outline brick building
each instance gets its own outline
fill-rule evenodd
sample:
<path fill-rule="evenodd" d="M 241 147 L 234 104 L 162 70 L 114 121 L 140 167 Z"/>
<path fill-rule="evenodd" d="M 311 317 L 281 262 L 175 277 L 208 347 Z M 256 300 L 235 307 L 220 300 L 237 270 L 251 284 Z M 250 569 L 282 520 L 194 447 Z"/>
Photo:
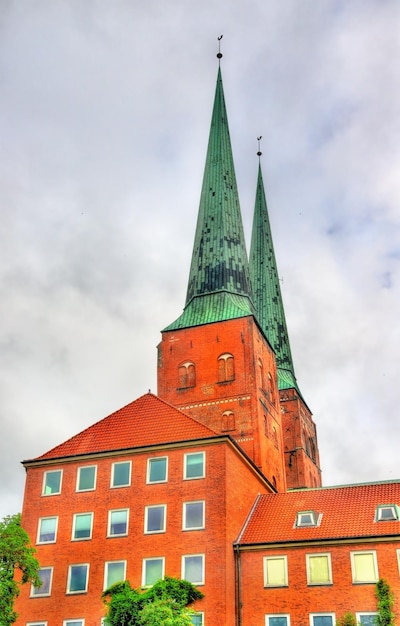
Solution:
<path fill-rule="evenodd" d="M 209 626 L 332 626 L 346 611 L 353 611 L 364 626 L 372 623 L 376 612 L 375 585 L 379 577 L 387 578 L 399 603 L 400 532 L 400 482 L 322 488 L 316 427 L 296 380 L 282 301 L 261 170 L 259 165 L 250 255 L 246 252 L 221 75 L 219 68 L 186 302 L 182 315 L 163 330 L 157 358 L 158 395 L 146 394 L 36 459 L 23 461 L 27 473 L 22 522 L 37 549 L 43 583 L 40 588 L 23 589 L 17 605 L 19 626 L 100 626 L 104 611 L 100 593 L 113 582 L 128 579 L 134 587 L 150 585 L 165 575 L 186 578 L 200 587 L 206 597 L 197 603 L 194 623 Z"/>

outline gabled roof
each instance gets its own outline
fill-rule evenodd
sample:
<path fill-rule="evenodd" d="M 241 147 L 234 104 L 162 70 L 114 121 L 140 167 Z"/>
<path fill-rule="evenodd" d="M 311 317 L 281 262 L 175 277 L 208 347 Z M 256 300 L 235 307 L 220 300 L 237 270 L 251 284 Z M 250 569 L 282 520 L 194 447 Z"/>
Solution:
<path fill-rule="evenodd" d="M 200 202 L 184 313 L 164 330 L 174 330 L 212 322 L 221 321 L 254 314 L 248 263 L 232 151 L 220 67 L 218 73 Z"/>
<path fill-rule="evenodd" d="M 381 483 L 375 483 L 302 490 L 295 490 L 284 493 L 260 495 L 238 541 L 239 545 L 258 544 L 270 544 L 338 539 L 361 538 L 398 535 L 400 540 L 400 521 L 375 521 L 376 506 L 387 504 L 400 504 L 400 480 Z M 319 525 L 312 527 L 295 527 L 297 514 L 306 511 L 314 511 L 321 516 Z"/>
<path fill-rule="evenodd" d="M 68 440 L 33 460 L 45 460 L 128 449 L 175 442 L 202 439 L 215 436 L 215 432 L 191 417 L 151 393 L 148 393 L 94 424 Z"/>

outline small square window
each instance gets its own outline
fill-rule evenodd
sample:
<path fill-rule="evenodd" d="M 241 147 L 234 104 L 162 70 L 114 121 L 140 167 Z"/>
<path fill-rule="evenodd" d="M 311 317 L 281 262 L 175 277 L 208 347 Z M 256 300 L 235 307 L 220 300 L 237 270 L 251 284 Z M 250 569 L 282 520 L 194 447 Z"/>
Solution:
<path fill-rule="evenodd" d="M 84 466 L 78 468 L 77 478 L 77 482 L 76 491 L 90 491 L 95 489 L 96 481 L 96 474 L 97 466 Z"/>
<path fill-rule="evenodd" d="M 120 510 L 115 510 L 109 511 L 108 534 L 109 537 L 114 536 L 123 536 L 127 535 L 128 531 L 128 519 L 129 509 L 122 509 Z"/>
<path fill-rule="evenodd" d="M 197 453 L 188 453 L 184 455 L 184 479 L 194 479 L 203 478 L 205 475 L 205 452 L 199 452 Z"/>
<path fill-rule="evenodd" d="M 40 581 L 41 579 L 42 584 L 38 587 L 31 586 L 31 597 L 35 597 L 50 596 L 51 592 L 51 585 L 52 581 L 53 567 L 44 567 L 39 570 L 38 574 Z"/>
<path fill-rule="evenodd" d="M 318 526 L 320 522 L 321 516 L 315 511 L 305 511 L 297 513 L 295 527 L 309 527 Z"/>
<path fill-rule="evenodd" d="M 205 505 L 204 501 L 196 501 L 194 502 L 187 502 L 183 503 L 183 530 L 189 530 L 204 529 L 205 525 Z"/>
<path fill-rule="evenodd" d="M 308 585 L 321 585 L 332 584 L 331 558 L 329 553 L 325 554 L 314 554 L 306 555 L 307 567 L 307 581 Z"/>
<path fill-rule="evenodd" d="M 167 481 L 167 473 L 168 457 L 157 457 L 148 459 L 147 474 L 147 483 L 158 483 Z"/>
<path fill-rule="evenodd" d="M 70 565 L 68 572 L 67 593 L 71 594 L 76 593 L 84 593 L 87 591 L 89 566 L 88 564 L 80 564 L 76 565 Z"/>
<path fill-rule="evenodd" d="M 84 626 L 85 622 L 85 620 L 83 619 L 69 619 L 63 621 L 63 626 Z"/>
<path fill-rule="evenodd" d="M 287 560 L 287 557 L 285 555 L 281 556 L 264 557 L 263 561 L 264 571 L 264 587 L 280 587 L 288 585 Z"/>
<path fill-rule="evenodd" d="M 191 622 L 193 625 L 194 626 L 204 626 L 204 613 L 202 612 L 196 612 L 190 616 L 191 618 Z"/>
<path fill-rule="evenodd" d="M 360 624 L 360 626 L 376 626 L 377 622 L 378 613 L 363 613 L 357 612 L 356 615 L 357 624 Z"/>
<path fill-rule="evenodd" d="M 146 587 L 152 586 L 159 580 L 163 579 L 164 575 L 164 557 L 157 558 L 148 558 L 143 560 L 142 585 Z"/>
<path fill-rule="evenodd" d="M 93 513 L 81 513 L 79 514 L 75 514 L 73 520 L 73 525 L 72 540 L 84 540 L 91 539 L 92 533 Z"/>
<path fill-rule="evenodd" d="M 113 561 L 105 563 L 104 589 L 108 589 L 112 585 L 116 583 L 124 581 L 126 577 L 126 561 Z"/>
<path fill-rule="evenodd" d="M 200 585 L 204 584 L 204 555 L 187 555 L 182 557 L 182 578 L 196 585 Z"/>
<path fill-rule="evenodd" d="M 359 551 L 351 553 L 351 559 L 353 583 L 375 583 L 378 579 L 378 571 L 375 551 Z"/>
<path fill-rule="evenodd" d="M 43 486 L 42 495 L 56 495 L 61 493 L 62 470 L 54 470 L 50 471 L 46 471 L 44 474 Z"/>
<path fill-rule="evenodd" d="M 38 530 L 37 543 L 53 543 L 56 541 L 56 537 L 58 521 L 58 516 L 53 517 L 39 518 L 39 525 Z"/>
<path fill-rule="evenodd" d="M 290 615 L 286 614 L 273 614 L 271 615 L 266 615 L 265 618 L 265 626 L 290 626 Z"/>
<path fill-rule="evenodd" d="M 131 461 L 125 462 L 118 462 L 112 464 L 112 474 L 111 487 L 119 487 L 130 486 L 131 472 Z"/>
<path fill-rule="evenodd" d="M 156 505 L 152 506 L 145 506 L 145 533 L 156 533 L 165 532 L 166 520 L 166 505 Z"/>
<path fill-rule="evenodd" d="M 310 614 L 310 626 L 334 626 L 335 622 L 335 614 L 333 613 L 327 613 L 325 614 Z"/>
<path fill-rule="evenodd" d="M 395 521 L 399 519 L 399 513 L 397 505 L 379 505 L 376 510 L 375 521 Z"/>

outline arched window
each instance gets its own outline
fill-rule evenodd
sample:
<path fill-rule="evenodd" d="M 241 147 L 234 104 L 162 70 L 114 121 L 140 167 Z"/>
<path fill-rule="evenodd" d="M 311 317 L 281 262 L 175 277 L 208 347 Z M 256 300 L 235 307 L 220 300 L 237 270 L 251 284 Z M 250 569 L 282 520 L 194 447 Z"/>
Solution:
<path fill-rule="evenodd" d="M 260 385 L 263 390 L 266 391 L 265 376 L 262 360 L 259 357 L 258 362 L 259 369 L 260 375 Z"/>
<path fill-rule="evenodd" d="M 235 430 L 235 420 L 234 413 L 231 411 L 225 411 L 222 416 L 222 431 L 228 431 Z"/>
<path fill-rule="evenodd" d="M 270 373 L 268 375 L 269 390 L 270 396 L 270 400 L 272 404 L 275 404 L 275 387 L 273 379 Z"/>
<path fill-rule="evenodd" d="M 196 379 L 195 364 L 192 362 L 186 362 L 179 365 L 178 370 L 178 388 L 187 388 L 194 387 L 196 383 Z"/>
<path fill-rule="evenodd" d="M 218 359 L 218 382 L 226 382 L 234 380 L 235 376 L 234 367 L 234 358 L 232 354 L 226 353 L 221 355 Z"/>

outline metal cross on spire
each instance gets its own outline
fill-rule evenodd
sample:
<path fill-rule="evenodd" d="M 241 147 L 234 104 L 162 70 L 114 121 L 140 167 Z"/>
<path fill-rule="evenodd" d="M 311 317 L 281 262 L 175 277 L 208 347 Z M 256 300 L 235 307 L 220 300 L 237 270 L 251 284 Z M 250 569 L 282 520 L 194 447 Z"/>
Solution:
<path fill-rule="evenodd" d="M 219 65 L 220 63 L 220 61 L 223 56 L 223 54 L 221 52 L 221 41 L 223 37 L 222 33 L 217 39 L 218 39 L 218 51 L 217 55 L 216 55 L 219 61 Z"/>

